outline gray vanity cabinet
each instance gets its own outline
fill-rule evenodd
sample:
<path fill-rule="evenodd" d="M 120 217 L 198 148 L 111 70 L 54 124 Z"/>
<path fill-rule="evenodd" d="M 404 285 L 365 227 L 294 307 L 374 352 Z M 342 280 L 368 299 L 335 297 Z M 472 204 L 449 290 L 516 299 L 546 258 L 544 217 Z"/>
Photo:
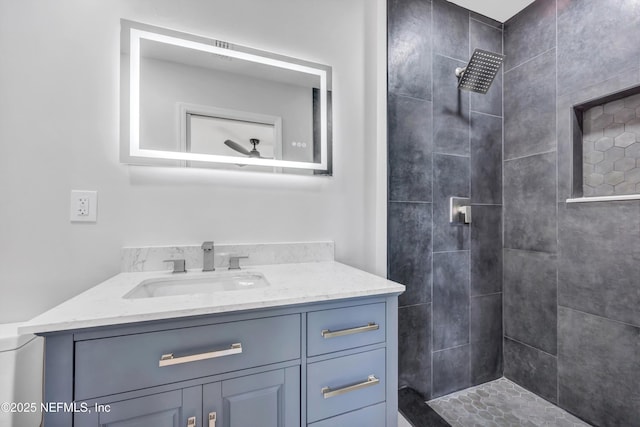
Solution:
<path fill-rule="evenodd" d="M 73 402 L 88 406 L 89 411 L 45 413 L 45 427 L 356 427 L 397 427 L 397 295 L 392 295 L 214 315 L 92 328 L 46 335 L 45 402 Z"/>
<path fill-rule="evenodd" d="M 74 425 L 80 427 L 244 427 L 252 426 L 261 427 L 297 427 L 300 421 L 299 400 L 300 381 L 299 366 L 270 371 L 212 383 L 163 392 L 135 398 L 128 398 L 126 394 L 95 400 L 89 408 L 91 412 L 79 413 L 75 415 Z M 101 405 L 101 411 L 95 411 L 94 404 Z"/>
<path fill-rule="evenodd" d="M 207 424 L 207 415 L 217 410 L 215 402 L 221 402 L 221 409 L 218 413 L 218 424 L 214 427 L 246 427 L 250 426 L 263 427 L 297 427 L 300 423 L 300 370 L 298 366 L 294 367 L 241 377 L 205 386 L 204 391 L 204 411 L 205 421 L 204 426 L 211 426 L 211 423 Z"/>
<path fill-rule="evenodd" d="M 188 418 L 197 412 L 199 422 L 202 418 L 202 403 L 201 399 L 202 393 L 202 386 L 188 388 L 159 393 L 141 397 L 122 400 L 116 396 L 116 401 L 101 401 L 101 405 L 109 410 L 104 412 L 79 413 L 75 415 L 74 425 L 81 427 L 140 427 L 144 426 L 163 427 L 180 427 L 187 426 Z M 197 425 L 201 426 L 200 421 Z"/>
<path fill-rule="evenodd" d="M 168 324 L 163 329 L 141 333 L 134 333 L 77 341 L 75 345 L 75 369 L 74 396 L 76 400 L 109 395 L 182 381 L 260 366 L 264 366 L 300 358 L 300 314 L 286 315 L 186 327 Z"/>

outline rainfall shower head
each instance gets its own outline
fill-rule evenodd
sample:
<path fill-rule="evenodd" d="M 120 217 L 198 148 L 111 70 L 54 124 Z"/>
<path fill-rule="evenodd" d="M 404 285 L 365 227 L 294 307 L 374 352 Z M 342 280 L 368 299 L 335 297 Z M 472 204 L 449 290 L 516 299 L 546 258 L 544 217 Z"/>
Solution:
<path fill-rule="evenodd" d="M 488 91 L 498 71 L 504 60 L 504 55 L 479 49 L 475 49 L 471 58 L 467 66 L 463 68 L 456 68 L 455 73 L 458 78 L 458 88 L 484 94 Z"/>

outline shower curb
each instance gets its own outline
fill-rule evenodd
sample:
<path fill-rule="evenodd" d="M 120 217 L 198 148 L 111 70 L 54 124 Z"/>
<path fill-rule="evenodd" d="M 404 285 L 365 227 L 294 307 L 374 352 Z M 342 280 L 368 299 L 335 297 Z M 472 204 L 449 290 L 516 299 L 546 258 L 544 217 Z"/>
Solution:
<path fill-rule="evenodd" d="M 399 411 L 413 427 L 451 427 L 451 425 L 426 403 L 426 399 L 417 391 L 408 387 L 403 387 L 398 392 Z"/>

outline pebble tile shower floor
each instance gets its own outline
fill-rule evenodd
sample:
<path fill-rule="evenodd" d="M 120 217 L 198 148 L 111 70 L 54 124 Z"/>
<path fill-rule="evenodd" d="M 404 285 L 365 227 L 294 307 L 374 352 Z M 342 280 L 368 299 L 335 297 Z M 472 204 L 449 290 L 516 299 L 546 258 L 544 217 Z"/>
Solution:
<path fill-rule="evenodd" d="M 538 427 L 542 426 L 557 427 L 581 427 L 590 425 L 510 381 L 504 378 L 474 387 L 429 401 L 428 404 L 454 427 L 473 427 L 477 426 L 488 427 L 523 426 Z"/>

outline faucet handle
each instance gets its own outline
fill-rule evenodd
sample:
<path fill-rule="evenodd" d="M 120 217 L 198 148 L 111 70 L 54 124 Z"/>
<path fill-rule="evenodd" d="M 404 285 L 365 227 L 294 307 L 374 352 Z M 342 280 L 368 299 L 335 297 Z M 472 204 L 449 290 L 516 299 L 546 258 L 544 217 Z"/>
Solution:
<path fill-rule="evenodd" d="M 172 262 L 173 264 L 173 273 L 186 273 L 185 263 L 185 259 L 173 259 L 171 260 L 164 260 L 164 262 Z"/>
<path fill-rule="evenodd" d="M 239 270 L 241 269 L 240 264 L 240 259 L 246 259 L 250 257 L 248 256 L 229 255 L 229 265 L 228 269 L 231 270 Z"/>

